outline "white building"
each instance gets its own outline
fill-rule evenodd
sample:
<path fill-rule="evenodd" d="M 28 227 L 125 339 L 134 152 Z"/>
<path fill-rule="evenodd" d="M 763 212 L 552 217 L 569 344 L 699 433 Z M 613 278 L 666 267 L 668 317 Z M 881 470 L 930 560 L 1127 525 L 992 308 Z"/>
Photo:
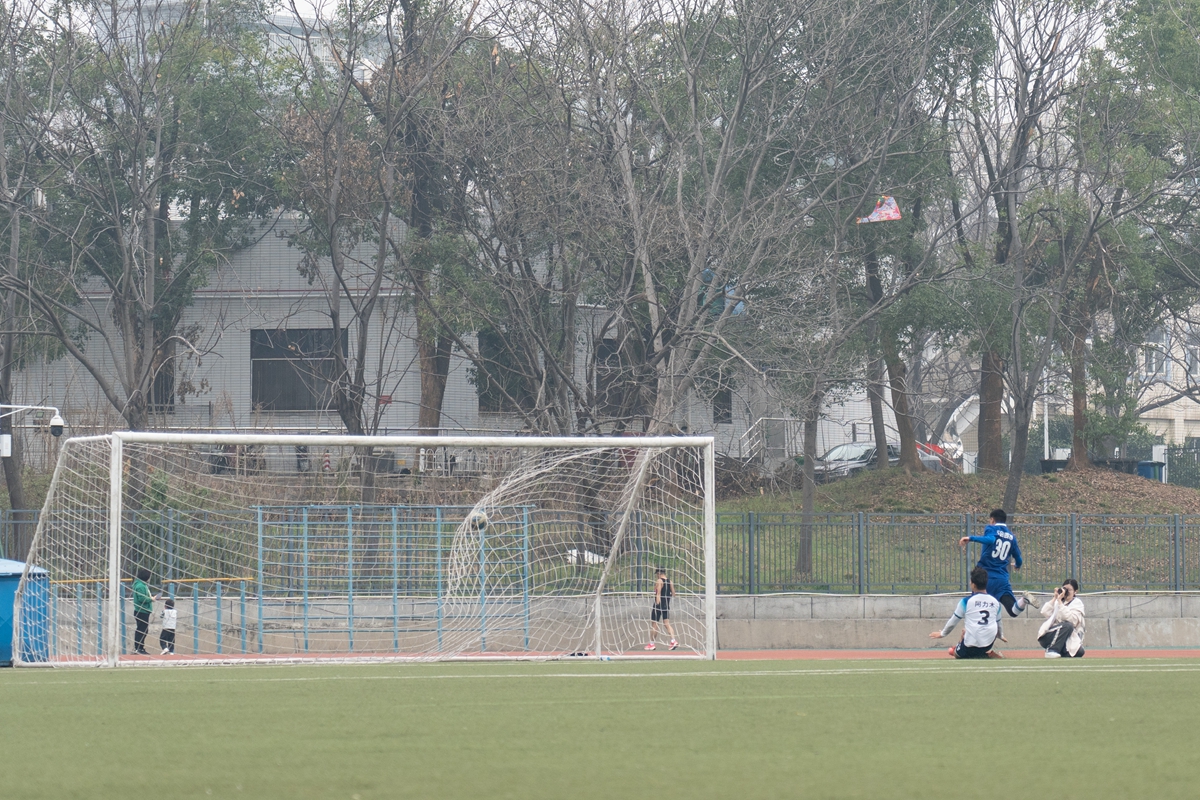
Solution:
<path fill-rule="evenodd" d="M 196 350 L 177 344 L 171 366 L 160 373 L 152 400 L 152 425 L 159 429 L 210 430 L 344 431 L 344 426 L 330 404 L 327 377 L 332 363 L 318 356 L 327 351 L 333 337 L 327 296 L 319 278 L 312 283 L 297 269 L 305 256 L 286 239 L 301 223 L 285 216 L 251 246 L 235 253 L 211 275 L 184 313 L 177 330 Z M 379 412 L 378 433 L 416 432 L 420 401 L 420 374 L 415 337 L 415 318 L 406 309 L 406 290 L 399 284 L 385 287 L 367 348 L 367 419 Z M 50 363 L 31 363 L 14 375 L 14 393 L 24 401 L 60 407 L 73 434 L 119 429 L 124 423 L 89 372 L 73 358 L 66 356 Z M 760 417 L 771 417 L 762 385 L 751 378 L 711 399 L 694 393 L 677 415 L 677 424 L 695 434 L 715 435 L 720 451 L 738 456 L 746 449 L 746 434 Z M 487 410 L 472 379 L 471 362 L 458 350 L 451 357 L 441 421 L 442 431 L 518 432 L 524 425 L 518 414 Z M 583 371 L 598 344 L 593 335 L 603 311 L 595 309 L 593 326 L 581 325 L 576 362 Z M 100 336 L 87 338 L 84 351 L 105 371 L 116 369 Z M 94 319 L 106 319 L 108 296 L 98 289 L 84 299 Z M 352 330 L 343 337 L 343 348 L 355 348 Z M 365 272 L 359 285 L 350 277 L 350 290 L 365 285 Z M 36 464 L 38 447 L 28 452 Z"/>

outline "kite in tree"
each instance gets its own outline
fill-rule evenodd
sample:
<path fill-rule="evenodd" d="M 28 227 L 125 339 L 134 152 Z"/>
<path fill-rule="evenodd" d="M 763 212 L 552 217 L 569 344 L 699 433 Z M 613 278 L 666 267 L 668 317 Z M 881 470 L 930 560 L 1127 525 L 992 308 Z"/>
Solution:
<path fill-rule="evenodd" d="M 865 217 L 856 219 L 858 224 L 886 221 L 901 220 L 902 216 L 897 203 L 893 197 L 886 195 L 882 195 L 877 201 L 873 212 L 869 215 Z"/>

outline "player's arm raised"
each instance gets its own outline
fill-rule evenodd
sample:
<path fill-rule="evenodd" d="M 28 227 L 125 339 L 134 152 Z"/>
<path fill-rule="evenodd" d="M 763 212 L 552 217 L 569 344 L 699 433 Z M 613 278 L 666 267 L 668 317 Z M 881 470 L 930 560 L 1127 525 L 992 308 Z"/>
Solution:
<path fill-rule="evenodd" d="M 973 542 L 981 544 L 986 547 L 994 545 L 997 537 L 993 534 L 986 534 L 982 536 L 962 536 L 959 541 L 960 545 L 965 547 L 967 542 Z"/>

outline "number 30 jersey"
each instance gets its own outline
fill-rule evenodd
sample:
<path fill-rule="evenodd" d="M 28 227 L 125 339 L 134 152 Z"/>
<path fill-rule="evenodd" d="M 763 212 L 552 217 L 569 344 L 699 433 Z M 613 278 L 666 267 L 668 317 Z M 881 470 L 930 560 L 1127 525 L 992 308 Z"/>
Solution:
<path fill-rule="evenodd" d="M 957 624 L 959 620 L 963 620 L 965 633 L 963 643 L 972 647 L 987 647 L 993 644 L 1001 632 L 1000 623 L 1001 604 L 993 597 L 985 593 L 975 593 L 962 599 L 943 629 L 943 635 L 949 634 Z"/>
<path fill-rule="evenodd" d="M 983 545 L 978 565 L 982 567 L 991 575 L 1003 575 L 1007 579 L 1009 558 L 1013 560 L 1018 569 L 1022 566 L 1023 558 L 1015 536 L 1008 528 L 1006 524 L 998 523 L 987 526 L 983 536 L 970 536 L 969 540 Z"/>

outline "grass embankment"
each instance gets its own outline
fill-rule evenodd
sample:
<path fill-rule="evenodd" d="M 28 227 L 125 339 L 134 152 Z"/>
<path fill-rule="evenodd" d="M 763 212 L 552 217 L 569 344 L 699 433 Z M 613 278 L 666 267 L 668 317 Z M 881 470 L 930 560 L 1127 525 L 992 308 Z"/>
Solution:
<path fill-rule="evenodd" d="M 5 797 L 22 798 L 323 798 L 732 798 L 1006 798 L 1048 795 L 1091 798 L 1194 797 L 1200 719 L 1187 699 L 1200 688 L 1200 664 L 1193 662 L 950 662 L 704 662 L 496 664 L 58 671 L 6 670 L 0 676 L 7 721 L 0 733 Z M 998 740 L 979 727 L 1007 733 Z"/>
<path fill-rule="evenodd" d="M 858 476 L 817 486 L 816 509 L 823 512 L 867 511 L 889 513 L 984 513 L 1002 503 L 1006 480 L 1005 475 L 908 474 L 896 467 L 886 470 L 866 472 Z M 1028 475 L 1023 478 L 1016 512 L 1028 514 L 1060 514 L 1069 512 L 1093 514 L 1200 514 L 1200 490 L 1158 483 L 1136 476 L 1096 469 L 1080 473 L 1064 472 L 1045 475 Z M 791 512 L 801 509 L 801 492 L 794 490 L 723 499 L 718 505 L 720 511 Z"/>

